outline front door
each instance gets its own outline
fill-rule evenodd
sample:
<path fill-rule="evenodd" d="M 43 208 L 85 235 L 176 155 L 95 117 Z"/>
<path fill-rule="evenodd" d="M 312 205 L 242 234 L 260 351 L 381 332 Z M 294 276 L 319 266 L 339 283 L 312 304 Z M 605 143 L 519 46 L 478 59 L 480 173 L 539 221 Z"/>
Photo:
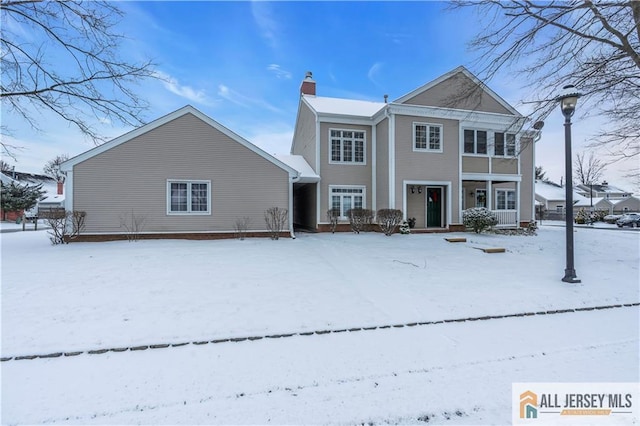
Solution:
<path fill-rule="evenodd" d="M 427 187 L 427 227 L 442 227 L 442 188 L 438 187 Z"/>

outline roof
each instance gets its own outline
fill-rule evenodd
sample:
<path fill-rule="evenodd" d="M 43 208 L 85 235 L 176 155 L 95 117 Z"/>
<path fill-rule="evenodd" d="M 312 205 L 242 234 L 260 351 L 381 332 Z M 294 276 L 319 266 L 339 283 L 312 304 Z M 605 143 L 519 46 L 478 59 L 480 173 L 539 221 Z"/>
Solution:
<path fill-rule="evenodd" d="M 621 193 L 630 194 L 630 192 L 624 190 L 618 187 L 612 185 L 608 184 L 594 184 L 590 185 L 584 184 L 577 185 L 585 191 L 589 191 L 591 187 L 594 192 L 611 193 Z"/>
<path fill-rule="evenodd" d="M 535 183 L 535 195 L 543 198 L 548 201 L 564 201 L 566 188 L 555 184 L 537 180 Z M 574 205 L 590 205 L 590 199 L 579 194 L 574 191 L 573 195 Z"/>
<path fill-rule="evenodd" d="M 307 95 L 303 95 L 303 99 L 307 102 L 312 109 L 321 114 L 328 114 L 345 115 L 371 118 L 378 112 L 387 105 L 386 103 L 360 100 L 338 98 L 322 97 Z"/>
<path fill-rule="evenodd" d="M 297 182 L 303 183 L 307 183 L 316 182 L 320 181 L 320 176 L 316 174 L 312 167 L 308 163 L 301 155 L 275 155 L 276 158 L 296 170 L 298 173 L 299 180 Z"/>
<path fill-rule="evenodd" d="M 286 171 L 291 175 L 297 176 L 297 171 L 255 145 L 219 123 L 189 104 L 179 109 L 131 131 L 123 135 L 78 155 L 62 163 L 60 167 L 62 171 L 71 171 L 73 166 L 89 159 L 117 146 L 122 144 L 178 118 L 187 114 L 192 114 L 206 123 L 265 159 Z"/>

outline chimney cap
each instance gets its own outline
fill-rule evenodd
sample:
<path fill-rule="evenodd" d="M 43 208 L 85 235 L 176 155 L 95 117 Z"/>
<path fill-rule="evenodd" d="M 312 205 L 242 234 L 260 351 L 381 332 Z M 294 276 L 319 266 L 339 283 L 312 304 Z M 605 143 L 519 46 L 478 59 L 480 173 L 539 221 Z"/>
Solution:
<path fill-rule="evenodd" d="M 311 71 L 307 71 L 305 75 L 305 80 L 312 80 L 313 78 L 312 72 Z"/>

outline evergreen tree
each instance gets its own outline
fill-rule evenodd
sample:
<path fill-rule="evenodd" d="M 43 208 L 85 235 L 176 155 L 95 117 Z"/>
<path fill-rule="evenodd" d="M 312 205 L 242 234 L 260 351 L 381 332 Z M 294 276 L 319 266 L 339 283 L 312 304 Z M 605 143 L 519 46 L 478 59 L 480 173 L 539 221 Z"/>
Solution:
<path fill-rule="evenodd" d="M 43 197 L 44 192 L 42 189 L 42 184 L 36 185 L 21 184 L 13 182 L 9 184 L 0 183 L 0 206 L 4 213 L 3 220 L 6 220 L 6 216 L 7 212 L 26 210 L 33 208 Z"/>

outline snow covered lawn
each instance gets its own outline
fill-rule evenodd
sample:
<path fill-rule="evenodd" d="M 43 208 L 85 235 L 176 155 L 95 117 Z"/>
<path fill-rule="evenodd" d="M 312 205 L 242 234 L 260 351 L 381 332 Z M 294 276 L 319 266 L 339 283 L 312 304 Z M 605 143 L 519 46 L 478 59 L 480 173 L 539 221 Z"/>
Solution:
<path fill-rule="evenodd" d="M 51 247 L 45 231 L 2 233 L 2 357 L 168 343 L 404 323 L 638 302 L 640 298 L 640 233 L 630 230 L 576 228 L 576 270 L 582 284 L 570 285 L 560 282 L 564 272 L 564 227 L 544 225 L 536 237 L 462 234 L 383 235 L 379 234 L 302 234 L 295 240 L 156 241 L 88 243 Z M 510 383 L 528 381 L 638 381 L 638 307 L 611 310 L 309 336 L 94 355 L 2 362 L 2 423 L 201 423 L 422 423 L 428 416 L 432 423 L 467 424 L 510 422 Z M 504 247 L 507 253 L 487 254 L 477 248 Z M 467 243 L 448 243 L 444 237 L 467 237 Z"/>

